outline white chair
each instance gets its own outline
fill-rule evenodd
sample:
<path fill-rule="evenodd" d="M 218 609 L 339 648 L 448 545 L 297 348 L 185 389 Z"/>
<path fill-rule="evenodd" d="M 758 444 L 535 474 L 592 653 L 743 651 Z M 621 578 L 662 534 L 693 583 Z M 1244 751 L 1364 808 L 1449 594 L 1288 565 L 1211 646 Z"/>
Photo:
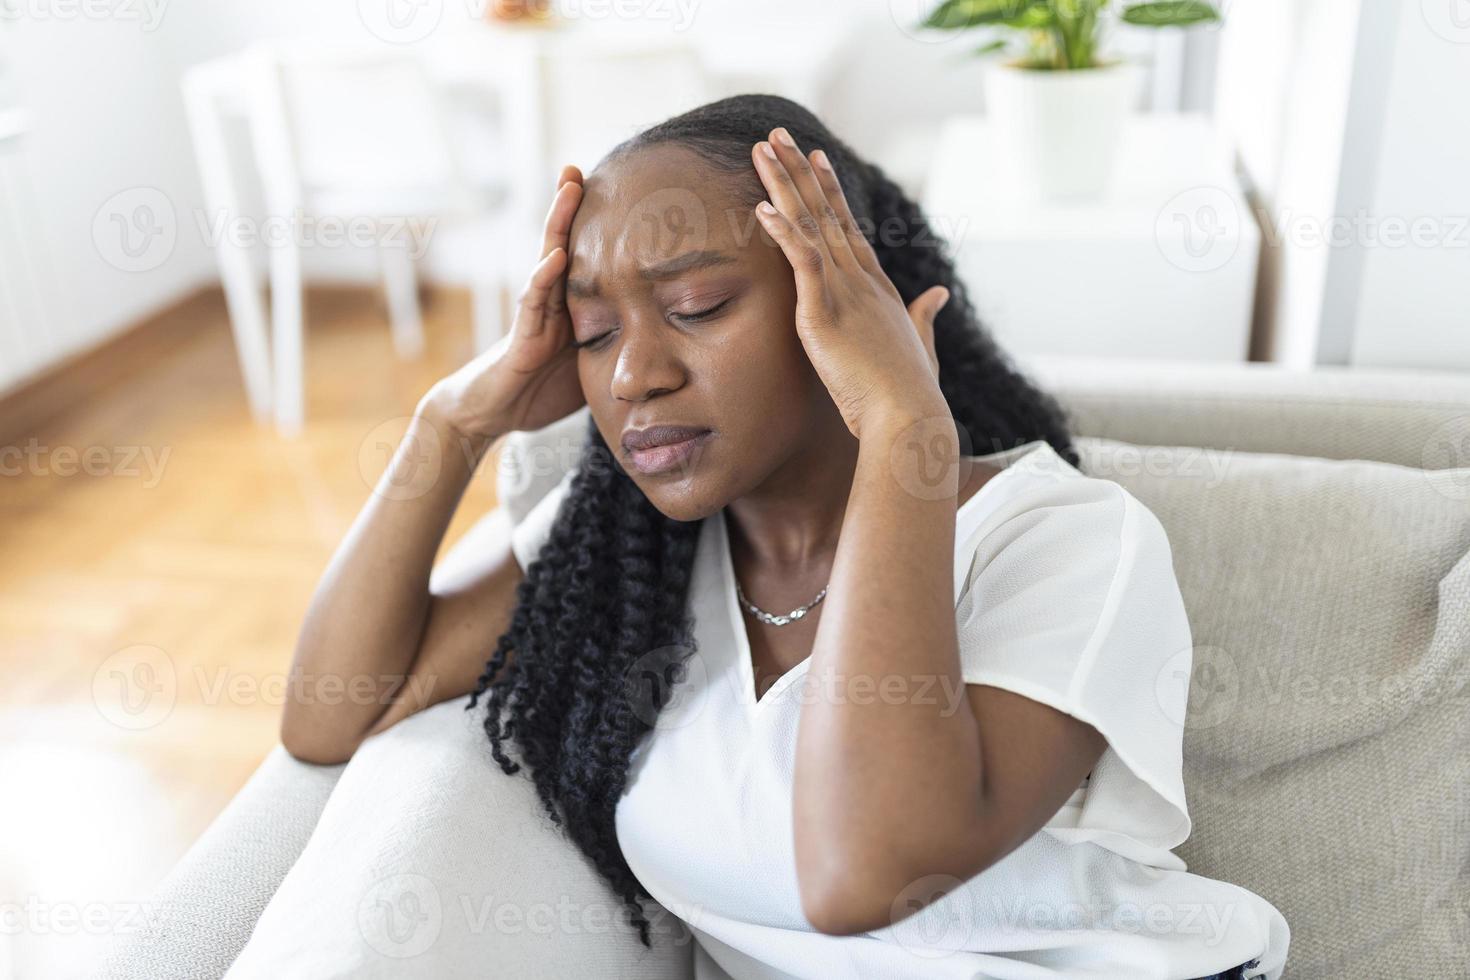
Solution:
<path fill-rule="evenodd" d="M 271 43 L 253 46 L 246 54 L 248 105 L 254 151 L 268 215 L 295 228 L 300 217 L 334 217 L 357 229 L 373 221 L 395 350 L 403 358 L 416 357 L 424 347 L 412 253 L 427 243 L 415 240 L 408 219 L 465 221 L 493 216 L 492 193 L 470 183 L 457 165 L 437 90 L 421 63 L 411 54 L 374 47 Z M 293 236 L 271 243 L 270 261 L 274 417 L 279 429 L 286 434 L 298 432 L 303 420 L 303 354 L 300 241 Z M 500 268 L 494 263 L 476 282 L 478 317 L 494 323 L 499 310 Z"/>

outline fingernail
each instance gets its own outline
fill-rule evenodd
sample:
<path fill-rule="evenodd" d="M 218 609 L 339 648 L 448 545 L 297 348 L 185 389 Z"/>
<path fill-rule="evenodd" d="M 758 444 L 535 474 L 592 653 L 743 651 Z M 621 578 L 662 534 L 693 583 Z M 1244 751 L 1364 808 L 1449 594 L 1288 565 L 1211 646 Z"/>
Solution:
<path fill-rule="evenodd" d="M 830 171 L 833 170 L 832 164 L 823 150 L 817 148 L 813 155 L 815 160 L 818 165 Z"/>
<path fill-rule="evenodd" d="M 770 202 L 762 200 L 757 206 L 757 209 L 766 214 L 775 214 L 776 210 Z"/>
<path fill-rule="evenodd" d="M 774 130 L 774 136 L 776 140 L 789 147 L 795 147 L 795 142 L 787 130 L 783 127 L 779 127 Z"/>
<path fill-rule="evenodd" d="M 762 152 L 768 157 L 773 160 L 777 160 L 778 158 L 773 148 L 769 142 L 762 141 L 759 145 Z"/>

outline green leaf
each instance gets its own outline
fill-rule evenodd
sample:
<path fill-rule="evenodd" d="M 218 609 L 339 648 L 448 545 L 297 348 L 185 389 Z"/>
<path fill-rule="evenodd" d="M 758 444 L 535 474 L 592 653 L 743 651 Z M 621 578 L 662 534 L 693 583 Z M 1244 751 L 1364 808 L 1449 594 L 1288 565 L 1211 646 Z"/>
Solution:
<path fill-rule="evenodd" d="M 1003 38 L 999 38 L 978 47 L 973 51 L 973 55 L 983 55 L 1002 50 L 1007 47 L 1008 41 Z"/>
<path fill-rule="evenodd" d="M 944 30 L 959 30 L 981 25 L 1005 23 L 1024 14 L 1026 10 L 1037 4 L 1040 0 L 945 0 L 918 26 Z"/>
<path fill-rule="evenodd" d="M 1024 30 L 1047 30 L 1053 25 L 1053 12 L 1044 2 L 1028 8 L 1016 16 L 1001 22 L 1004 26 Z"/>
<path fill-rule="evenodd" d="M 1220 15 L 1212 5 L 1204 0 L 1161 0 L 1131 6 L 1122 10 L 1122 18 L 1125 22 L 1139 26 L 1157 27 L 1174 26 L 1186 26 L 1206 22 L 1220 21 Z"/>

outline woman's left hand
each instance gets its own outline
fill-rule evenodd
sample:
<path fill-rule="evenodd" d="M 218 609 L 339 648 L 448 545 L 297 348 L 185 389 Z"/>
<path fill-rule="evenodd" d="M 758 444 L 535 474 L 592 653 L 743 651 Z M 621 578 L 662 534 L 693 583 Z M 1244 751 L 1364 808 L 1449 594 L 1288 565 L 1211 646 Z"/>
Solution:
<path fill-rule="evenodd" d="M 808 356 L 832 396 L 849 430 L 861 440 L 864 422 L 895 417 L 902 423 L 948 411 L 938 385 L 938 362 L 934 351 L 933 320 L 950 296 L 943 284 L 931 287 L 906 306 L 853 217 L 839 183 L 824 154 L 817 149 L 808 160 L 782 127 L 752 148 L 755 166 L 771 199 L 755 208 L 762 225 L 781 248 L 795 273 L 797 291 L 796 328 Z"/>

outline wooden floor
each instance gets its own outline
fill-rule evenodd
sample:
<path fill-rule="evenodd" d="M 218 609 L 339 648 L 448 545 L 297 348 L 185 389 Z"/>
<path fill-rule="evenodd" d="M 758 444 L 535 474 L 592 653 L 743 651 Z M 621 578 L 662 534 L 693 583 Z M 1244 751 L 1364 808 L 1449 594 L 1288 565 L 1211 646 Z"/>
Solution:
<path fill-rule="evenodd" d="M 221 297 L 202 293 L 6 410 L 0 449 L 0 663 L 0 926 L 0 977 L 73 977 L 95 956 L 109 926 L 127 920 L 160 878 L 234 794 L 276 741 L 282 681 L 300 622 L 318 577 L 376 480 L 414 405 L 427 386 L 471 356 L 468 301 L 458 292 L 435 293 L 425 304 L 428 352 L 413 363 L 394 358 L 382 306 L 369 290 L 312 291 L 307 306 L 307 424 L 303 436 L 288 441 L 251 422 Z M 494 458 L 484 461 L 446 538 L 446 547 L 493 505 Z"/>

